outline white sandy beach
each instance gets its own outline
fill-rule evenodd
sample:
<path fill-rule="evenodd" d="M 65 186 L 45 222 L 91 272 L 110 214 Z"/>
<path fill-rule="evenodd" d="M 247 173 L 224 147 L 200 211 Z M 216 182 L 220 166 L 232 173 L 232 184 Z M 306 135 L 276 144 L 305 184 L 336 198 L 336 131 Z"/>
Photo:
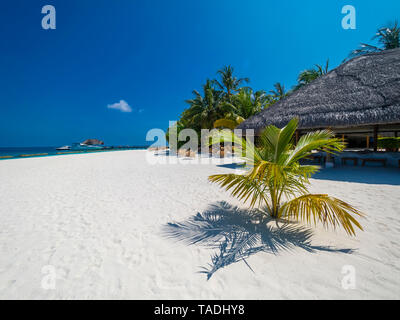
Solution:
<path fill-rule="evenodd" d="M 318 299 L 400 299 L 400 168 L 336 168 L 324 170 L 312 182 L 312 191 L 336 196 L 354 205 L 366 214 L 367 218 L 360 220 L 365 230 L 352 239 L 341 230 L 327 231 L 322 227 L 312 228 L 311 245 L 316 249 L 311 252 L 297 246 L 295 241 L 287 248 L 278 249 L 276 253 L 259 252 L 245 259 L 252 270 L 242 261 L 230 264 L 214 273 L 209 281 L 200 271 L 211 262 L 211 255 L 219 251 L 202 244 L 189 245 L 165 234 L 167 222 L 182 222 L 224 201 L 233 206 L 246 207 L 217 186 L 208 182 L 207 177 L 212 174 L 234 171 L 231 167 L 214 164 L 191 165 L 192 160 L 185 160 L 187 164 L 163 165 L 150 165 L 146 160 L 146 151 L 121 151 L 113 152 L 0 161 L 0 299 Z M 355 289 L 342 288 L 342 266 L 353 266 L 356 273 Z M 55 289 L 42 288 L 43 280 L 47 273 L 46 265 L 56 271 Z"/>

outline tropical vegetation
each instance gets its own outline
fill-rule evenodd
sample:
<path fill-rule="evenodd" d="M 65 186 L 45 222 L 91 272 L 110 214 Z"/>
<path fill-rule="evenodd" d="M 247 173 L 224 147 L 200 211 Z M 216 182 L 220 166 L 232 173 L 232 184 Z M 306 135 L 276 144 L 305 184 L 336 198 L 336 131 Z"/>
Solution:
<path fill-rule="evenodd" d="M 238 78 L 235 74 L 234 68 L 229 65 L 217 71 L 218 79 L 208 80 L 202 87 L 202 91 L 192 90 L 193 97 L 185 101 L 189 107 L 183 111 L 176 125 L 179 130 L 186 128 L 193 129 L 200 134 L 201 129 L 224 128 L 233 129 L 243 121 L 248 118 L 273 104 L 281 98 L 283 94 L 269 94 L 262 90 L 257 91 L 246 85 L 250 82 L 250 78 Z M 167 133 L 167 141 L 169 137 L 169 130 Z"/>
<path fill-rule="evenodd" d="M 217 79 L 207 79 L 201 91 L 193 90 L 193 97 L 185 101 L 188 106 L 181 114 L 176 124 L 178 132 L 183 129 L 187 128 L 194 129 L 200 138 L 201 129 L 224 128 L 233 129 L 246 119 L 269 107 L 293 92 L 310 83 L 329 72 L 329 60 L 323 65 L 315 64 L 313 67 L 300 72 L 297 78 L 297 83 L 288 91 L 283 83 L 276 82 L 271 90 L 257 90 L 253 89 L 249 86 L 250 80 L 248 77 L 240 77 L 236 76 L 234 68 L 230 65 L 222 67 L 216 74 Z M 400 30 L 397 21 L 390 25 L 379 29 L 373 38 L 380 44 L 377 46 L 362 43 L 360 48 L 353 51 L 349 57 L 352 57 L 371 52 L 376 52 L 400 47 Z M 178 147 L 183 144 L 186 142 L 178 142 Z M 169 138 L 169 128 L 167 132 L 167 141 Z"/>
<path fill-rule="evenodd" d="M 222 103 L 226 112 L 223 117 L 214 122 L 214 128 L 223 127 L 232 129 L 243 121 L 259 112 L 263 109 L 269 104 L 273 103 L 273 98 L 269 95 L 268 95 L 263 91 L 258 91 L 254 92 L 250 87 L 240 88 L 237 94 L 231 97 L 230 101 L 225 101 Z"/>
<path fill-rule="evenodd" d="M 329 72 L 329 61 L 328 59 L 324 67 L 318 64 L 317 64 L 312 68 L 302 71 L 299 75 L 297 80 L 298 84 L 294 87 L 294 91 L 304 86 L 305 85 L 310 83 L 319 77 Z"/>
<path fill-rule="evenodd" d="M 239 91 L 242 83 L 246 83 L 250 82 L 250 78 L 237 78 L 234 74 L 234 69 L 231 65 L 222 68 L 222 69 L 218 70 L 217 74 L 220 75 L 220 81 L 216 79 L 213 81 L 221 91 L 226 101 L 231 101 L 233 94 Z"/>
<path fill-rule="evenodd" d="M 378 148 L 383 149 L 384 149 L 387 151 L 392 151 L 394 152 L 400 149 L 400 137 L 382 137 L 378 138 Z"/>
<path fill-rule="evenodd" d="M 282 99 L 290 93 L 288 92 L 286 92 L 285 86 L 279 82 L 278 82 L 274 84 L 274 89 L 270 90 L 270 92 L 273 98 L 278 101 Z"/>
<path fill-rule="evenodd" d="M 209 180 L 232 192 L 238 199 L 249 203 L 252 208 L 256 206 L 263 209 L 263 214 L 266 218 L 283 219 L 288 221 L 295 220 L 302 220 L 308 223 L 313 222 L 321 222 L 326 226 L 342 226 L 349 235 L 355 235 L 355 227 L 363 230 L 356 218 L 364 215 L 349 204 L 337 198 L 323 194 L 310 194 L 308 189 L 309 179 L 319 168 L 313 165 L 303 165 L 300 161 L 310 155 L 313 150 L 324 151 L 330 153 L 341 152 L 345 145 L 340 139 L 334 138 L 333 132 L 326 130 L 311 132 L 304 135 L 294 145 L 294 135 L 298 125 L 298 119 L 292 119 L 284 128 L 280 129 L 274 126 L 267 126 L 260 136 L 260 146 L 256 148 L 250 141 L 235 135 L 232 131 L 222 130 L 214 134 L 214 141 L 223 142 L 232 142 L 242 155 L 250 169 L 245 174 L 219 174 L 210 176 Z"/>
<path fill-rule="evenodd" d="M 377 29 L 376 33 L 372 39 L 373 40 L 377 40 L 378 44 L 377 46 L 365 43 L 361 43 L 359 48 L 351 52 L 349 58 L 351 58 L 368 53 L 374 52 L 378 52 L 382 51 L 396 48 L 400 48 L 400 28 L 398 25 L 398 20 L 386 26 Z"/>

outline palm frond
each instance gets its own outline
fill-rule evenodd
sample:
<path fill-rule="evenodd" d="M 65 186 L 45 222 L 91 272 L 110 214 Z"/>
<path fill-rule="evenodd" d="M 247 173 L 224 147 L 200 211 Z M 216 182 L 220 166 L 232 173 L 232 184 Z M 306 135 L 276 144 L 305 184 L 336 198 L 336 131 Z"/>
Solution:
<path fill-rule="evenodd" d="M 306 194 L 289 201 L 282 206 L 279 212 L 279 218 L 283 218 L 306 221 L 309 225 L 313 220 L 314 224 L 321 222 L 326 226 L 330 225 L 334 227 L 339 225 L 343 227 L 346 232 L 350 235 L 355 235 L 354 227 L 364 230 L 354 216 L 362 217 L 364 215 L 351 205 L 339 199 L 322 194 Z"/>
<path fill-rule="evenodd" d="M 282 159 L 282 153 L 286 152 L 291 147 L 290 143 L 297 128 L 298 123 L 298 119 L 294 117 L 283 129 L 279 129 L 274 126 L 269 126 L 262 132 L 261 137 L 261 141 L 267 152 L 270 152 L 272 156 L 272 161 L 276 163 L 280 163 L 280 159 Z"/>
<path fill-rule="evenodd" d="M 239 137 L 230 130 L 221 130 L 217 131 L 214 131 L 209 137 L 206 141 L 208 147 L 214 144 L 226 143 L 227 142 L 232 144 L 238 152 L 236 153 L 242 158 L 249 164 L 253 164 L 255 162 L 262 160 L 262 156 L 260 155 L 260 151 L 255 147 L 253 143 L 241 137 Z"/>
<path fill-rule="evenodd" d="M 231 195 L 238 198 L 240 200 L 245 202 L 250 200 L 250 207 L 254 207 L 257 203 L 258 206 L 263 205 L 268 205 L 267 199 L 266 186 L 259 180 L 255 179 L 250 175 L 254 173 L 253 170 L 249 175 L 223 174 L 213 175 L 209 177 L 209 181 L 216 183 L 227 190 L 232 190 Z"/>
<path fill-rule="evenodd" d="M 333 132 L 329 130 L 319 130 L 321 131 L 310 132 L 302 136 L 299 140 L 295 148 L 286 159 L 285 162 L 288 166 L 291 163 L 296 162 L 303 158 L 307 156 L 314 150 L 318 151 L 323 150 L 331 153 L 340 152 L 344 149 L 345 145 L 340 139 L 334 138 Z"/>
<path fill-rule="evenodd" d="M 376 46 L 364 43 L 361 43 L 358 49 L 354 50 L 350 53 L 349 57 L 344 60 L 345 61 L 352 58 L 369 53 L 392 49 L 400 47 L 400 29 L 396 20 L 395 22 L 384 27 L 377 29 L 376 33 L 372 39 L 377 40 L 381 47 Z"/>

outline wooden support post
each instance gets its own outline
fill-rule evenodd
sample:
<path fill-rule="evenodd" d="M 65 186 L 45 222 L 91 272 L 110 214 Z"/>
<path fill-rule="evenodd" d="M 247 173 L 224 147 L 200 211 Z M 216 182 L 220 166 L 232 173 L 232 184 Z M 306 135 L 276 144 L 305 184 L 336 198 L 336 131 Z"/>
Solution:
<path fill-rule="evenodd" d="M 295 144 L 296 146 L 299 140 L 299 130 L 296 130 L 295 133 Z"/>
<path fill-rule="evenodd" d="M 325 166 L 326 167 L 333 167 L 334 165 L 334 163 L 332 161 L 332 157 L 330 153 L 326 151 Z M 331 128 L 329 127 L 326 129 L 331 130 Z"/>
<path fill-rule="evenodd" d="M 366 140 L 366 148 L 369 149 L 370 145 L 370 139 L 369 135 L 367 135 Z"/>
<path fill-rule="evenodd" d="M 378 133 L 378 127 L 376 124 L 374 127 L 374 133 L 373 131 L 374 136 L 373 137 L 373 147 L 375 153 L 377 151 Z"/>

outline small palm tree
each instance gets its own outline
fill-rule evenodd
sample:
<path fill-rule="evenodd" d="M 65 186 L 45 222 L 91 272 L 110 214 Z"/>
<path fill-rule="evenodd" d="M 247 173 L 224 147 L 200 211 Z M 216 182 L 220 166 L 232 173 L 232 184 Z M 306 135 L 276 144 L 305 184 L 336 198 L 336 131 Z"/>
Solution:
<path fill-rule="evenodd" d="M 210 181 L 218 184 L 227 190 L 232 190 L 232 195 L 237 197 L 241 200 L 249 201 L 251 207 L 258 206 L 266 206 L 265 215 L 276 219 L 297 220 L 303 220 L 308 223 L 320 221 L 326 225 L 336 226 L 341 225 L 349 235 L 355 235 L 354 226 L 363 229 L 354 216 L 362 216 L 362 213 L 350 205 L 343 201 L 325 194 L 310 194 L 307 188 L 310 176 L 318 170 L 318 166 L 302 165 L 298 162 L 312 153 L 313 150 L 324 150 L 328 152 L 338 152 L 343 150 L 344 145 L 340 140 L 335 138 L 332 132 L 328 130 L 317 131 L 308 133 L 300 138 L 295 147 L 293 143 L 293 136 L 297 128 L 298 120 L 293 118 L 283 129 L 271 126 L 266 127 L 260 138 L 260 148 L 257 148 L 250 142 L 238 137 L 228 130 L 221 131 L 214 137 L 218 142 L 227 141 L 234 143 L 236 150 L 240 148 L 242 153 L 246 153 L 245 160 L 252 167 L 246 174 L 221 174 L 209 176 Z"/>
<path fill-rule="evenodd" d="M 373 45 L 362 43 L 361 44 L 360 48 L 352 51 L 349 57 L 350 58 L 368 53 L 374 52 L 378 52 L 382 51 L 396 48 L 400 48 L 400 28 L 397 21 L 388 26 L 383 27 L 378 29 L 375 35 L 372 39 L 375 40 L 375 39 L 381 44 L 381 48 Z"/>

